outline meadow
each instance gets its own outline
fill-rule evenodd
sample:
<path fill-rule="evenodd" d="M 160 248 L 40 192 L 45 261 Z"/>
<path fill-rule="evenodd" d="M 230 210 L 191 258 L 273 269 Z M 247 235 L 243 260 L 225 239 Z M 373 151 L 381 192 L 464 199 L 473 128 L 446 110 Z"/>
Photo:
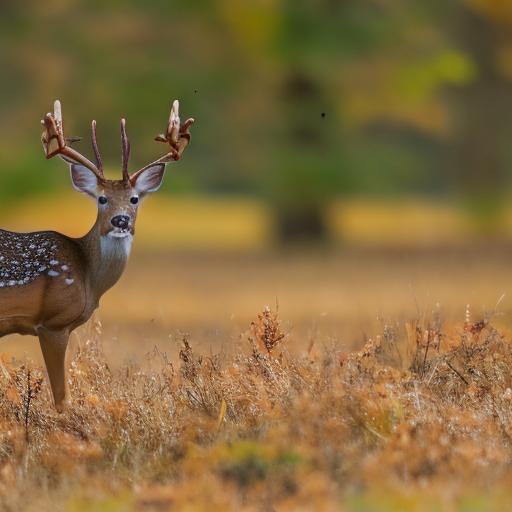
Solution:
<path fill-rule="evenodd" d="M 501 0 L 444 0 L 425 2 L 377 0 L 152 1 L 70 0 L 6 2 L 0 7 L 0 227 L 17 231 L 54 229 L 72 236 L 82 236 L 94 222 L 95 206 L 72 190 L 65 167 L 57 158 L 45 163 L 40 142 L 40 120 L 55 98 L 62 100 L 67 136 L 83 136 L 75 148 L 92 158 L 89 136 L 91 118 L 98 120 L 98 140 L 107 176 L 119 178 L 119 118 L 126 118 L 132 150 L 130 171 L 156 159 L 162 149 L 152 138 L 165 127 L 170 101 L 179 98 L 183 117 L 194 116 L 193 142 L 181 164 L 169 166 L 163 187 L 141 209 L 132 256 L 122 280 L 102 298 L 100 310 L 71 336 L 67 365 L 72 400 L 63 415 L 54 411 L 37 339 L 8 335 L 0 344 L 0 511 L 329 511 L 501 511 L 511 509 L 512 306 L 510 301 L 512 245 L 511 167 L 512 2 Z"/>
<path fill-rule="evenodd" d="M 336 343 L 321 343 L 321 338 L 310 338 L 304 350 L 297 350 L 276 311 L 265 307 L 238 340 L 213 352 L 184 334 L 178 342 L 176 359 L 156 347 L 139 360 L 113 365 L 102 349 L 106 342 L 98 322 L 90 326 L 89 333 L 75 344 L 70 364 L 71 407 L 61 415 L 53 410 L 41 367 L 30 362 L 14 363 L 4 356 L 0 368 L 0 422 L 0 501 L 2 510 L 73 511 L 144 510 L 338 510 L 360 511 L 395 510 L 505 510 L 510 502 L 511 411 L 512 391 L 510 340 L 484 318 L 474 320 L 468 307 L 463 322 L 445 327 L 438 312 L 421 320 L 385 325 L 381 335 L 371 338 L 358 350 L 348 350 Z"/>
<path fill-rule="evenodd" d="M 461 214 L 426 204 L 413 215 L 373 204 L 373 210 L 358 203 L 333 207 L 330 225 L 345 236 L 322 247 L 272 248 L 272 234 L 264 208 L 250 201 L 225 202 L 216 209 L 214 201 L 174 199 L 168 203 L 148 201 L 141 213 L 134 251 L 125 276 L 105 297 L 94 319 L 73 335 L 68 359 L 71 405 L 63 415 L 54 412 L 36 339 L 14 336 L 2 341 L 0 376 L 0 509 L 8 511 L 228 510 L 467 511 L 505 510 L 510 500 L 512 365 L 510 306 L 507 293 L 512 281 L 510 244 L 480 239 L 474 244 Z M 13 229 L 54 227 L 76 235 L 85 230 L 93 214 L 86 201 L 70 205 L 53 199 L 52 207 L 32 202 L 9 211 L 2 224 Z M 405 224 L 416 223 L 414 234 Z"/>

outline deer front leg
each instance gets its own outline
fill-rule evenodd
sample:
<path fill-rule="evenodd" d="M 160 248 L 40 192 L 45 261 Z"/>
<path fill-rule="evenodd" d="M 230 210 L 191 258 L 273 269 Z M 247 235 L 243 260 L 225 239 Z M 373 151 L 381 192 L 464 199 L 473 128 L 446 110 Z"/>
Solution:
<path fill-rule="evenodd" d="M 54 331 L 43 328 L 39 328 L 38 333 L 40 344 L 51 386 L 55 407 L 58 412 L 63 412 L 66 403 L 67 393 L 67 386 L 65 374 L 65 358 L 69 337 L 69 331 Z"/>

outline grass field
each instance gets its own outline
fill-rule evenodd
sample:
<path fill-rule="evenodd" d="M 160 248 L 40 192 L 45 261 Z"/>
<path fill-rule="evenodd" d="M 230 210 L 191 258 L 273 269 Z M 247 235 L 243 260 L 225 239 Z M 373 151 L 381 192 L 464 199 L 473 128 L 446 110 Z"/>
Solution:
<path fill-rule="evenodd" d="M 384 213 L 384 206 L 366 219 L 356 202 L 344 211 L 344 242 L 320 248 L 274 249 L 268 215 L 258 203 L 204 204 L 194 201 L 177 205 L 159 204 L 164 221 L 151 208 L 142 212 L 134 251 L 124 278 L 104 297 L 98 315 L 72 337 L 68 366 L 72 404 L 62 416 L 54 412 L 35 339 L 15 336 L 2 340 L 0 384 L 0 511 L 236 510 L 467 511 L 507 510 L 510 499 L 512 432 L 511 266 L 512 248 L 507 242 L 471 241 L 462 216 L 426 206 L 414 221 L 404 211 Z M 15 229 L 54 227 L 75 235 L 83 232 L 93 212 L 74 206 L 70 215 L 40 214 L 56 210 L 43 203 L 10 211 L 2 225 Z M 436 229 L 425 220 L 431 213 L 445 235 L 435 238 Z M 332 213 L 331 227 L 341 223 L 341 214 Z M 377 235 L 364 226 L 375 219 Z M 382 236 L 395 225 L 395 238 Z M 404 226 L 396 228 L 397 221 L 405 216 Z"/>
<path fill-rule="evenodd" d="M 56 511 L 201 510 L 288 510 L 409 511 L 452 510 L 471 511 L 506 510 L 510 502 L 512 413 L 512 347 L 508 339 L 486 321 L 473 319 L 467 310 L 465 322 L 444 327 L 438 311 L 420 320 L 384 326 L 382 334 L 368 341 L 360 350 L 348 350 L 336 343 L 323 344 L 320 337 L 310 338 L 303 350 L 297 350 L 275 311 L 264 309 L 239 339 L 217 350 L 206 350 L 187 336 L 181 337 L 178 358 L 171 357 L 156 348 L 136 362 L 112 365 L 102 349 L 105 340 L 97 323 L 74 347 L 69 378 L 73 399 L 70 409 L 61 415 L 53 410 L 41 369 L 31 363 L 13 364 L 3 358 L 0 368 L 0 505 L 2 510 Z"/>

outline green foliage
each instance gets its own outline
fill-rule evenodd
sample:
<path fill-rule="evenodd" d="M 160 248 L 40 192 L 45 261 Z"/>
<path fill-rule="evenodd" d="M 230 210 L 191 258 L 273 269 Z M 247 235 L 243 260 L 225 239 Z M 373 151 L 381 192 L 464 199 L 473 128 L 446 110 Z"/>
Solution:
<path fill-rule="evenodd" d="M 397 88 L 407 97 L 411 97 L 418 100 L 424 101 L 429 99 L 438 91 L 439 87 L 451 84 L 456 85 L 463 85 L 473 80 L 475 76 L 476 71 L 472 62 L 463 53 L 455 51 L 444 51 L 422 61 L 404 67 L 402 71 L 397 78 Z"/>
<path fill-rule="evenodd" d="M 464 186 L 464 170 L 475 157 L 451 159 L 451 153 L 476 136 L 482 120 L 466 116 L 474 105 L 484 105 L 507 87 L 510 77 L 506 39 L 498 37 L 497 23 L 508 24 L 508 11 L 492 2 L 420 2 L 270 0 L 255 2 L 218 1 L 107 1 L 62 0 L 45 5 L 32 0 L 24 3 L 6 2 L 0 21 L 0 63 L 3 71 L 0 86 L 0 198 L 50 191 L 54 187 L 53 169 L 36 156 L 40 118 L 55 97 L 61 97 L 69 130 L 87 137 L 90 117 L 98 118 L 101 147 L 111 168 L 119 161 L 118 118 L 126 116 L 133 147 L 133 167 L 141 166 L 159 153 L 151 137 L 163 127 L 171 98 L 181 98 L 183 114 L 197 117 L 193 145 L 166 191 L 258 194 L 270 201 L 278 213 L 283 204 L 299 212 L 301 205 L 318 210 L 335 195 L 355 193 L 445 193 L 451 186 L 471 196 L 487 175 L 483 164 L 472 170 L 471 186 Z M 505 103 L 484 121 L 495 143 L 485 146 L 499 171 L 505 164 L 505 134 L 512 132 L 512 108 Z M 508 174 L 493 170 L 491 191 L 508 187 Z M 435 146 L 415 143 L 416 134 L 436 142 Z"/>

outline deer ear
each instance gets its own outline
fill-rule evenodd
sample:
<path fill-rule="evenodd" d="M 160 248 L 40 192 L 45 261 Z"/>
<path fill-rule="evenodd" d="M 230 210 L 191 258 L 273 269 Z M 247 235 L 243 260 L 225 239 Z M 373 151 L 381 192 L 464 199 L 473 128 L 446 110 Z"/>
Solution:
<path fill-rule="evenodd" d="M 88 168 L 67 156 L 59 155 L 67 164 L 69 164 L 71 179 L 73 186 L 77 191 L 88 194 L 95 199 L 97 196 L 98 179 L 94 172 Z"/>
<path fill-rule="evenodd" d="M 72 183 L 74 188 L 78 191 L 89 195 L 96 198 L 97 192 L 98 181 L 96 176 L 91 170 L 84 166 L 79 164 L 72 163 L 70 166 L 70 171 Z"/>
<path fill-rule="evenodd" d="M 160 187 L 162 183 L 165 169 L 165 164 L 157 164 L 152 166 L 151 166 L 137 174 L 131 179 L 131 183 L 138 195 L 142 196 L 148 193 L 157 191 Z"/>

